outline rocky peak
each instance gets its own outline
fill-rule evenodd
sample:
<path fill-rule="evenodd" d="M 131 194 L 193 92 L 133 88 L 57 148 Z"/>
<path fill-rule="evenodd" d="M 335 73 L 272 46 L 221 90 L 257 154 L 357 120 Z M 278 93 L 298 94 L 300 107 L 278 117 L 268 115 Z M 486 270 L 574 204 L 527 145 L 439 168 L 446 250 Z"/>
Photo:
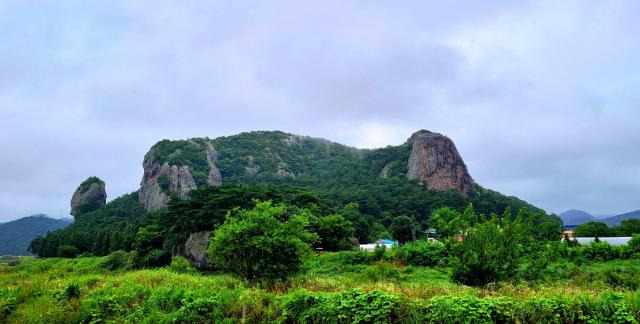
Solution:
<path fill-rule="evenodd" d="M 140 201 L 147 210 L 155 210 L 164 206 L 169 200 L 172 193 L 176 194 L 179 198 L 186 198 L 189 191 L 197 187 L 191 174 L 189 166 L 184 166 L 172 165 L 168 162 L 160 163 L 155 156 L 156 152 L 152 149 L 145 156 L 143 164 L 144 171 L 139 194 Z"/>
<path fill-rule="evenodd" d="M 75 216 L 84 208 L 90 208 L 105 205 L 107 196 L 106 191 L 105 182 L 98 178 L 93 176 L 88 178 L 79 185 L 73 195 L 70 203 L 71 211 L 70 213 Z"/>
<path fill-rule="evenodd" d="M 408 141 L 412 148 L 408 164 L 408 168 L 407 177 L 412 180 L 417 180 L 424 184 L 427 188 L 437 190 L 448 190 L 452 189 L 457 191 L 464 196 L 467 196 L 473 181 L 462 158 L 459 154 L 452 140 L 442 134 L 431 132 L 424 129 L 413 134 Z"/>
<path fill-rule="evenodd" d="M 222 175 L 217 165 L 219 158 L 219 154 L 208 138 L 201 138 L 184 141 L 171 141 L 165 140 L 158 143 L 146 154 L 143 163 L 144 172 L 139 193 L 140 203 L 144 205 L 147 210 L 155 210 L 166 205 L 173 194 L 182 199 L 187 198 L 189 192 L 201 185 L 220 185 L 222 181 Z"/>

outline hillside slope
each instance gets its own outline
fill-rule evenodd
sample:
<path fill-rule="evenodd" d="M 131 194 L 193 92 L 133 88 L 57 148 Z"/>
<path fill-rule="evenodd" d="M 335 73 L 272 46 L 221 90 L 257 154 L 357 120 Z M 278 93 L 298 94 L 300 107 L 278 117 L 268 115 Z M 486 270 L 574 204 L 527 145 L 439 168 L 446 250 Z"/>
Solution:
<path fill-rule="evenodd" d="M 575 209 L 571 209 L 562 213 L 558 215 L 562 220 L 565 225 L 580 225 L 587 222 L 597 220 L 594 216 L 584 211 Z"/>
<path fill-rule="evenodd" d="M 27 250 L 31 241 L 34 237 L 46 234 L 48 232 L 63 228 L 71 224 L 71 220 L 65 219 L 54 219 L 50 218 L 45 215 L 40 214 L 31 216 L 0 224 L 0 255 L 31 255 Z"/>

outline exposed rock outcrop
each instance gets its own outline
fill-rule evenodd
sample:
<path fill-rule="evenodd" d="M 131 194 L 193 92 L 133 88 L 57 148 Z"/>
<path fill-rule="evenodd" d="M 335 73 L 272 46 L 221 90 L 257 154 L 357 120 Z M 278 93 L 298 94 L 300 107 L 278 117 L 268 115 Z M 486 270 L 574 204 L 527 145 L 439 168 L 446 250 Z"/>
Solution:
<path fill-rule="evenodd" d="M 210 238 L 212 231 L 203 231 L 201 232 L 192 233 L 188 238 L 185 244 L 184 257 L 188 259 L 197 267 L 201 269 L 206 269 L 211 267 L 208 260 L 207 250 L 210 242 Z"/>
<path fill-rule="evenodd" d="M 259 165 L 255 163 L 255 158 L 252 156 L 250 154 L 247 158 L 248 162 L 247 166 L 245 166 L 245 170 L 247 174 L 254 175 L 260 172 L 261 169 Z"/>
<path fill-rule="evenodd" d="M 379 173 L 379 177 L 383 178 L 387 178 L 388 177 L 388 173 L 390 169 L 390 163 L 387 163 Z"/>
<path fill-rule="evenodd" d="M 188 166 L 181 166 L 171 165 L 167 162 L 160 164 L 155 158 L 155 153 L 153 149 L 145 155 L 143 164 L 144 172 L 139 195 L 140 201 L 147 210 L 155 210 L 166 205 L 170 198 L 170 194 L 174 193 L 180 198 L 186 198 L 189 191 L 197 187 Z"/>
<path fill-rule="evenodd" d="M 85 207 L 95 207 L 105 205 L 107 196 L 106 193 L 105 182 L 96 177 L 90 177 L 81 183 L 74 193 L 70 203 L 71 211 L 70 213 L 75 216 L 81 210 Z"/>
<path fill-rule="evenodd" d="M 218 161 L 219 155 L 218 153 L 209 141 L 207 144 L 207 161 L 210 169 L 208 177 L 208 183 L 212 185 L 218 185 L 222 184 L 222 176 L 220 171 L 216 164 Z"/>
<path fill-rule="evenodd" d="M 458 152 L 453 142 L 447 136 L 423 130 L 413 134 L 408 142 L 412 145 L 412 149 L 408 164 L 408 168 L 407 177 L 412 180 L 417 180 L 421 182 L 429 189 L 442 190 L 455 190 L 466 197 L 471 187 L 473 181 L 464 162 Z"/>

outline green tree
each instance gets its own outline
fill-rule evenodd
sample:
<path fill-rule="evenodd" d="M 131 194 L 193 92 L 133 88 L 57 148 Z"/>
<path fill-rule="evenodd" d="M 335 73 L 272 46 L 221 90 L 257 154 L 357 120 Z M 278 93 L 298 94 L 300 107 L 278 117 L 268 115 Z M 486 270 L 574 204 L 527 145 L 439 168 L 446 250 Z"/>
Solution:
<path fill-rule="evenodd" d="M 460 213 L 450 208 L 446 207 L 443 207 L 436 210 L 429 221 L 430 226 L 436 229 L 437 235 L 441 238 L 445 238 L 453 236 L 461 233 L 463 226 L 462 218 Z"/>
<path fill-rule="evenodd" d="M 621 235 L 627 236 L 631 236 L 634 234 L 640 234 L 640 219 L 628 219 L 622 221 L 620 226 L 618 226 L 618 230 Z"/>
<path fill-rule="evenodd" d="M 285 204 L 274 205 L 271 201 L 262 202 L 256 201 L 255 207 L 251 209 L 235 209 L 227 214 L 226 221 L 214 232 L 208 252 L 212 263 L 222 270 L 235 274 L 251 282 L 284 280 L 300 271 L 303 263 L 303 256 L 310 251 L 310 243 L 318 238 L 307 231 L 308 221 L 308 215 L 298 209 L 296 213 L 288 213 Z"/>
<path fill-rule="evenodd" d="M 469 228 L 464 236 L 463 241 L 452 246 L 452 266 L 454 279 L 465 284 L 476 286 L 498 281 L 509 280 L 516 278 L 521 264 L 526 264 L 531 268 L 535 266 L 538 270 L 544 266 L 543 261 L 536 253 L 541 250 L 536 246 L 536 241 L 532 236 L 532 219 L 522 209 L 514 221 L 509 217 L 499 217 L 493 214 L 490 220 L 478 224 Z M 533 269 L 525 269 L 530 273 L 534 273 Z"/>
<path fill-rule="evenodd" d="M 577 237 L 605 237 L 610 235 L 611 230 L 606 224 L 602 222 L 598 222 L 590 221 L 579 226 L 574 229 L 574 235 Z"/>
<path fill-rule="evenodd" d="M 329 251 L 347 250 L 353 247 L 352 239 L 354 238 L 355 232 L 352 223 L 340 215 L 335 214 L 330 216 L 319 217 L 316 222 L 316 232 L 320 238 L 320 246 Z"/>
<path fill-rule="evenodd" d="M 419 226 L 415 220 L 407 216 L 399 216 L 394 219 L 391 226 L 391 232 L 395 239 L 401 243 L 409 242 L 416 239 Z"/>

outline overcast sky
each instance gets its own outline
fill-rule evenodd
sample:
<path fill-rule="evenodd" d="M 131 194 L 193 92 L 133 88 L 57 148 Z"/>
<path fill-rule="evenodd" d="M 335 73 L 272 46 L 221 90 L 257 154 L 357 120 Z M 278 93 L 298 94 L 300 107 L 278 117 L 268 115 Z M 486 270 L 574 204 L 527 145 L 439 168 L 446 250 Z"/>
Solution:
<path fill-rule="evenodd" d="M 640 1 L 634 1 L 369 1 L 223 1 L 52 1 L 0 1 L 0 222 L 38 213 L 67 218 L 71 194 L 83 179 L 94 174 L 106 181 L 109 199 L 139 189 L 143 155 L 157 140 L 228 135 L 251 130 L 278 130 L 325 138 L 364 149 L 403 143 L 416 129 L 439 131 L 453 139 L 476 181 L 486 187 L 519 197 L 554 213 L 577 207 L 595 214 L 613 214 L 640 209 Z"/>

